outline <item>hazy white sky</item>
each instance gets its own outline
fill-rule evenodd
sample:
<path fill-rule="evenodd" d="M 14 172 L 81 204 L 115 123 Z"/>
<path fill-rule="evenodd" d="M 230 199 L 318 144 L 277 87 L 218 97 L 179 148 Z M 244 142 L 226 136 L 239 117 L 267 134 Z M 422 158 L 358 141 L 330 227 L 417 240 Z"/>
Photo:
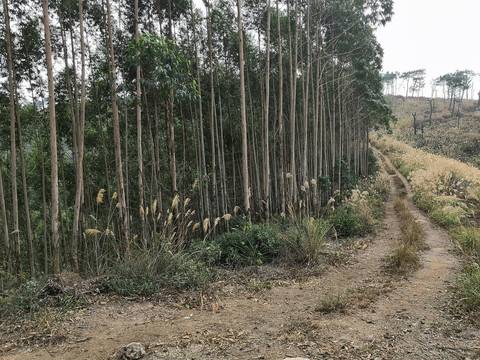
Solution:
<path fill-rule="evenodd" d="M 427 69 L 427 77 L 431 78 L 458 70 L 468 69 L 480 73 L 480 43 L 478 39 L 480 35 L 479 27 L 480 23 L 480 0 L 394 0 L 394 15 L 392 21 L 383 28 L 377 30 L 377 37 L 384 50 L 384 71 L 397 71 L 401 72 L 423 68 Z"/>

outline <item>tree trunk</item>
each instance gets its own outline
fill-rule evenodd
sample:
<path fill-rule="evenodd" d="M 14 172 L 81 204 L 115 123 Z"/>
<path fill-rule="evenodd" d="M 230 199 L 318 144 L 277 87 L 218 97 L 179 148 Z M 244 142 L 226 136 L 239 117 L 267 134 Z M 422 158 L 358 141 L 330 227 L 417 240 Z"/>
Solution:
<path fill-rule="evenodd" d="M 280 160 L 279 158 L 280 166 L 280 180 L 281 214 L 282 217 L 285 217 L 286 208 L 285 207 L 285 171 L 284 148 L 284 135 L 283 112 L 283 60 L 282 62 L 283 55 L 282 51 L 281 30 L 280 21 L 279 4 L 279 0 L 276 0 L 277 21 L 278 43 L 279 65 L 279 87 L 278 91 L 279 95 L 278 122 L 279 121 L 279 143 Z"/>
<path fill-rule="evenodd" d="M 297 12 L 298 2 L 295 0 L 295 9 L 294 13 L 295 25 L 295 42 L 294 59 L 292 59 L 292 54 L 293 52 L 292 47 L 291 30 L 288 26 L 290 55 L 290 95 L 290 164 L 291 182 L 289 192 L 289 202 L 292 207 L 296 200 L 296 158 L 296 148 L 295 144 L 296 140 L 296 127 L 295 123 L 296 117 L 296 87 L 297 79 L 298 57 L 298 25 Z M 288 12 L 290 15 L 290 11 L 288 7 Z"/>
<path fill-rule="evenodd" d="M 3 0 L 6 33 L 6 37 L 8 60 L 9 100 L 10 98 L 10 126 L 11 162 L 12 194 L 13 227 L 14 227 L 12 234 L 12 245 L 15 255 L 15 259 L 14 268 L 17 273 L 21 273 L 21 258 L 20 249 L 19 226 L 18 201 L 17 188 L 17 182 L 16 175 L 17 171 L 16 156 L 16 133 L 15 110 L 14 70 L 13 66 L 12 40 L 11 40 L 9 12 L 7 0 Z"/>
<path fill-rule="evenodd" d="M 270 0 L 267 0 L 267 22 L 266 67 L 265 92 L 264 121 L 264 142 L 265 146 L 264 151 L 264 188 L 264 195 L 265 217 L 267 224 L 269 223 L 270 213 L 270 209 L 269 205 L 270 199 L 270 163 L 269 158 L 270 154 L 269 141 L 269 122 L 270 88 L 270 33 L 271 13 Z"/>
<path fill-rule="evenodd" d="M 8 227 L 6 207 L 5 204 L 5 193 L 3 179 L 3 168 L 2 159 L 0 155 L 0 209 L 2 221 L 3 237 L 4 248 L 5 254 L 5 267 L 8 273 L 12 270 L 12 261 Z"/>
<path fill-rule="evenodd" d="M 74 272 L 79 272 L 78 255 L 78 242 L 81 233 L 80 222 L 81 212 L 83 204 L 82 200 L 83 198 L 84 185 L 83 170 L 84 144 L 85 109 L 85 99 L 86 95 L 85 80 L 85 47 L 84 34 L 83 11 L 83 0 L 79 0 L 80 39 L 81 45 L 81 102 L 80 117 L 77 123 L 77 145 L 78 149 L 77 153 L 76 172 L 77 177 L 75 198 L 74 213 L 71 257 L 72 255 L 72 268 Z"/>
<path fill-rule="evenodd" d="M 117 98 L 116 69 L 113 43 L 111 19 L 110 0 L 106 0 L 107 12 L 107 23 L 109 39 L 109 46 L 112 76 L 111 91 L 112 100 L 113 120 L 114 141 L 115 149 L 115 157 L 118 188 L 118 201 L 120 205 L 119 216 L 124 244 L 124 250 L 125 254 L 129 254 L 129 245 L 128 222 L 126 215 L 126 205 L 123 174 L 122 163 L 121 146 L 119 120 Z"/>
<path fill-rule="evenodd" d="M 209 1 L 206 2 L 207 18 L 207 34 L 208 40 L 209 62 L 210 72 L 209 70 L 210 80 L 210 87 L 211 91 L 210 96 L 210 130 L 211 152 L 211 158 L 212 186 L 213 196 L 212 200 L 213 202 L 214 212 L 213 217 L 217 216 L 219 212 L 218 197 L 217 181 L 216 160 L 215 137 L 215 94 L 214 90 L 213 57 L 212 41 L 211 18 L 211 11 Z"/>
<path fill-rule="evenodd" d="M 206 164 L 205 153 L 203 121 L 203 115 L 202 98 L 201 85 L 200 62 L 198 54 L 197 34 L 196 29 L 195 19 L 193 9 L 193 0 L 190 0 L 192 22 L 192 26 L 194 39 L 195 55 L 196 67 L 196 71 L 198 94 L 199 118 L 200 151 L 201 166 L 200 181 L 200 185 L 204 190 L 204 197 L 202 201 L 207 212 L 207 217 L 211 217 L 210 215 L 209 194 L 208 183 L 206 180 L 207 173 Z"/>
<path fill-rule="evenodd" d="M 143 175 L 143 161 L 142 138 L 142 129 L 141 106 L 141 88 L 140 79 L 141 75 L 140 70 L 140 65 L 137 65 L 136 72 L 136 107 L 137 129 L 137 156 L 138 178 L 138 185 L 139 207 L 144 209 L 144 200 L 145 194 L 144 195 Z M 139 27 L 138 4 L 138 0 L 135 0 L 135 34 L 137 47 L 139 42 Z M 145 239 L 145 234 L 144 230 L 145 226 L 145 217 L 141 215 L 140 224 L 140 233 L 143 241 Z M 137 49 L 136 55 L 139 56 L 139 52 Z"/>
<path fill-rule="evenodd" d="M 238 23 L 239 39 L 239 53 L 240 75 L 241 106 L 242 135 L 242 165 L 243 187 L 244 208 L 248 221 L 251 221 L 249 193 L 248 164 L 247 137 L 246 103 L 245 94 L 244 60 L 243 37 L 243 28 L 242 17 L 241 0 L 237 0 Z"/>
<path fill-rule="evenodd" d="M 59 225 L 59 200 L 58 177 L 57 141 L 56 121 L 55 112 L 55 105 L 52 56 L 50 34 L 48 8 L 48 0 L 43 0 L 43 17 L 45 37 L 46 54 L 49 97 L 50 129 L 50 141 L 51 163 L 51 225 L 52 235 L 53 257 L 53 270 L 54 274 L 60 274 L 60 246 L 58 229 Z"/>
<path fill-rule="evenodd" d="M 20 117 L 19 101 L 18 96 L 17 89 L 15 89 L 16 100 L 17 110 L 17 125 L 20 154 L 21 167 L 22 185 L 24 204 L 27 238 L 27 250 L 29 263 L 30 275 L 33 279 L 35 276 L 34 251 L 32 230 L 29 204 L 28 195 L 27 183 L 26 178 L 26 165 L 24 151 L 21 122 Z"/>

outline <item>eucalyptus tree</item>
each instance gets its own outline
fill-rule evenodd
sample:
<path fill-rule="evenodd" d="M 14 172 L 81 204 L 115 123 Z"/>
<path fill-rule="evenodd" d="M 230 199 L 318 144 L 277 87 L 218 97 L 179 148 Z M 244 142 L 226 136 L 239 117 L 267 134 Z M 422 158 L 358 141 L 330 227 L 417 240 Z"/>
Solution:
<path fill-rule="evenodd" d="M 9 10 L 7 0 L 3 0 L 3 12 L 5 23 L 5 29 L 7 53 L 8 58 L 7 62 L 8 70 L 9 97 L 10 105 L 10 134 L 11 154 L 12 200 L 13 223 L 12 240 L 12 247 L 14 248 L 15 258 L 15 262 L 14 267 L 17 272 L 21 272 L 22 267 L 21 262 L 20 246 L 19 227 L 18 201 L 17 192 L 17 178 L 16 131 L 15 94 L 13 52 L 12 38 L 11 34 Z"/>
<path fill-rule="evenodd" d="M 59 225 L 59 197 L 58 180 L 57 135 L 55 111 L 55 97 L 54 90 L 53 67 L 52 55 L 48 6 L 48 0 L 42 0 L 43 12 L 43 18 L 45 37 L 46 56 L 48 81 L 49 99 L 50 129 L 50 145 L 51 167 L 51 228 L 52 234 L 53 260 L 53 270 L 54 274 L 60 274 L 60 248 L 59 233 L 58 229 Z"/>
<path fill-rule="evenodd" d="M 248 161 L 247 138 L 246 102 L 245 95 L 244 57 L 244 51 L 242 11 L 241 0 L 237 0 L 237 19 L 239 38 L 239 56 L 240 78 L 241 106 L 241 117 L 242 129 L 241 133 L 242 141 L 242 166 L 243 188 L 243 192 L 244 210 L 247 215 L 248 221 L 251 221 L 250 205 L 249 192 L 250 194 L 248 172 Z"/>

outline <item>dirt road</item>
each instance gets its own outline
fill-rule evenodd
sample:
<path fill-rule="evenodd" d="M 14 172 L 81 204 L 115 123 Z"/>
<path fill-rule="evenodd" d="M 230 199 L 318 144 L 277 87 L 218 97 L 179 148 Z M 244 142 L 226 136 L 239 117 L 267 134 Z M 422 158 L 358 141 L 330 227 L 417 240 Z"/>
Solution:
<path fill-rule="evenodd" d="M 362 240 L 368 245 L 346 263 L 329 269 L 324 275 L 312 277 L 305 281 L 276 281 L 272 288 L 253 293 L 239 290 L 233 285 L 217 286 L 218 290 L 204 310 L 179 308 L 164 303 L 113 301 L 96 304 L 75 315 L 65 334 L 65 342 L 46 347 L 25 347 L 2 355 L 7 359 L 107 359 L 120 347 L 132 342 L 139 342 L 147 347 L 147 359 L 282 359 L 288 357 L 319 359 L 479 359 L 480 330 L 449 314 L 449 305 L 453 296 L 451 286 L 461 271 L 461 264 L 454 251 L 454 245 L 445 232 L 433 225 L 410 203 L 411 209 L 424 228 L 429 249 L 421 253 L 421 267 L 406 279 L 391 276 L 385 270 L 386 259 L 401 235 L 399 224 L 393 206 L 393 195 L 398 191 L 394 176 L 400 177 L 405 184 L 410 198 L 411 192 L 405 179 L 398 174 L 391 176 L 391 196 L 387 203 L 384 224 L 376 236 Z M 342 311 L 325 314 L 315 311 L 315 306 L 323 299 L 336 300 L 345 307 Z"/>

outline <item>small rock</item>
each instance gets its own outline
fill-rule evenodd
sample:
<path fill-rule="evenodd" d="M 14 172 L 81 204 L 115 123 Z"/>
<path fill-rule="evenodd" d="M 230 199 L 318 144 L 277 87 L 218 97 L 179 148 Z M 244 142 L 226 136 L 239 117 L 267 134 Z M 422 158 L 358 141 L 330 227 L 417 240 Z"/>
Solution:
<path fill-rule="evenodd" d="M 146 353 L 144 348 L 142 344 L 138 343 L 130 343 L 130 344 L 124 347 L 123 359 L 126 360 L 137 360 L 142 358 Z"/>
<path fill-rule="evenodd" d="M 283 360 L 311 360 L 308 358 L 294 357 L 296 358 L 286 358 Z"/>

